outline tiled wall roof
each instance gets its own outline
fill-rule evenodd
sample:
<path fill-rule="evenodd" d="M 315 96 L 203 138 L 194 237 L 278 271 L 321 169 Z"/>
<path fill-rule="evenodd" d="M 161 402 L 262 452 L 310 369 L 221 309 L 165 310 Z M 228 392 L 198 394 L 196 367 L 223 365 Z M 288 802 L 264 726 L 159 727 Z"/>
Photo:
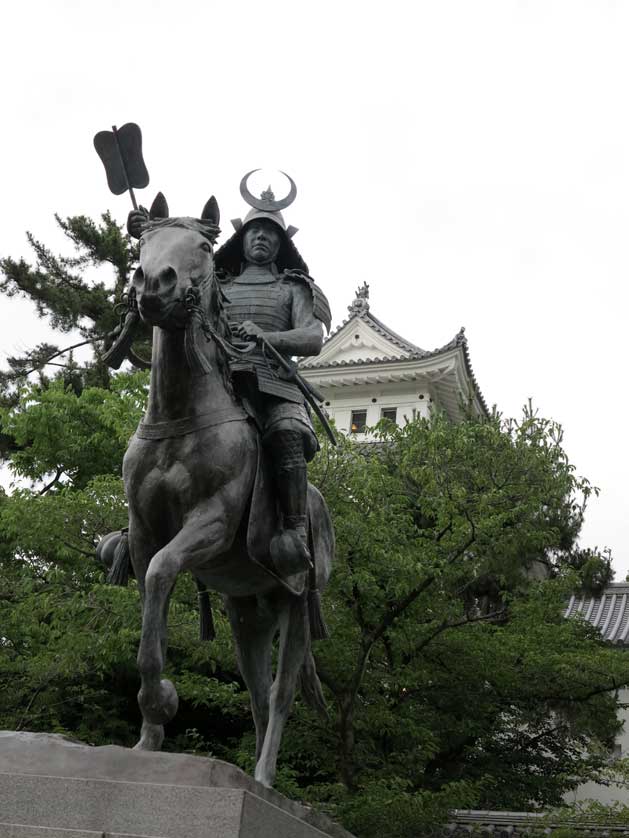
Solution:
<path fill-rule="evenodd" d="M 629 646 L 629 583 L 615 583 L 607 586 L 600 596 L 572 595 L 564 616 L 568 617 L 579 615 L 599 629 L 605 639 L 615 644 Z"/>

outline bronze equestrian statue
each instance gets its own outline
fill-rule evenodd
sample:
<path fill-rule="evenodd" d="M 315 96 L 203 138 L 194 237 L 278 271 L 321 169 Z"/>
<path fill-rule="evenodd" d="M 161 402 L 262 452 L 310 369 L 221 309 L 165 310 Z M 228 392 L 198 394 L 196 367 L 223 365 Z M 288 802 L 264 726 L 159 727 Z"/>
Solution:
<path fill-rule="evenodd" d="M 190 570 L 202 589 L 221 592 L 234 635 L 240 671 L 249 690 L 256 731 L 256 779 L 268 786 L 273 783 L 282 732 L 299 682 L 306 701 L 323 713 L 325 705 L 311 650 L 311 640 L 326 635 L 318 598 L 329 577 L 335 547 L 329 512 L 319 492 L 307 482 L 306 463 L 318 447 L 298 377 L 286 373 L 291 355 L 318 354 L 322 343 L 322 324 L 329 328 L 329 310 L 324 295 L 312 281 L 284 223 L 278 204 L 269 192 L 254 200 L 244 181 L 240 188 L 250 201 L 260 201 L 214 258 L 213 246 L 218 234 L 219 209 L 212 197 L 199 218 L 169 218 L 165 199 L 160 194 L 149 212 L 132 212 L 128 223 L 131 235 L 140 234 L 140 264 L 133 278 L 127 321 L 109 355 L 115 367 L 129 350 L 138 318 L 153 327 L 150 391 L 146 413 L 130 443 L 122 465 L 129 508 L 128 538 L 119 539 L 115 560 L 121 562 L 126 541 L 143 602 L 143 620 L 138 662 L 142 682 L 138 698 L 143 720 L 139 749 L 160 749 L 164 735 L 163 725 L 176 714 L 178 699 L 173 683 L 162 677 L 166 653 L 168 604 L 178 573 Z M 279 629 L 279 649 L 275 679 L 271 667 L 272 642 Z M 103 539 L 103 554 L 111 550 L 114 540 Z"/>

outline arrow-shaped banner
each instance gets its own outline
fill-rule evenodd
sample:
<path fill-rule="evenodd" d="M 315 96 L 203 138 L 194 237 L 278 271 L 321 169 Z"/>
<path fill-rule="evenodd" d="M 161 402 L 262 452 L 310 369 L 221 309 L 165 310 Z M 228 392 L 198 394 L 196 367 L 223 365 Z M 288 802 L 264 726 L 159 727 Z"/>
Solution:
<path fill-rule="evenodd" d="M 133 189 L 145 188 L 149 183 L 149 175 L 142 156 L 142 138 L 141 131 L 138 125 L 134 123 L 127 123 L 118 129 L 114 125 L 111 131 L 101 131 L 94 136 L 94 146 L 105 167 L 109 188 L 113 194 L 119 195 L 128 190 L 130 194 L 134 209 L 138 209 Z"/>

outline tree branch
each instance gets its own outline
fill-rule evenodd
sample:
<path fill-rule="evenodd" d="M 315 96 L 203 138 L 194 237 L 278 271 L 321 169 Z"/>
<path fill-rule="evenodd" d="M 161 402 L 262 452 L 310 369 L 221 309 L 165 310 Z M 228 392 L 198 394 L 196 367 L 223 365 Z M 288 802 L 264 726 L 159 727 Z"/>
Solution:
<path fill-rule="evenodd" d="M 60 479 L 64 472 L 64 468 L 58 467 L 55 477 L 38 492 L 38 495 L 41 496 L 45 495 L 50 489 L 57 485 Z"/>
<path fill-rule="evenodd" d="M 47 365 L 55 358 L 68 352 L 85 345 L 89 344 L 106 337 L 106 335 L 99 335 L 72 345 L 56 352 L 38 365 L 27 370 L 15 374 L 15 378 L 26 377 L 32 373 L 41 370 L 42 367 Z"/>

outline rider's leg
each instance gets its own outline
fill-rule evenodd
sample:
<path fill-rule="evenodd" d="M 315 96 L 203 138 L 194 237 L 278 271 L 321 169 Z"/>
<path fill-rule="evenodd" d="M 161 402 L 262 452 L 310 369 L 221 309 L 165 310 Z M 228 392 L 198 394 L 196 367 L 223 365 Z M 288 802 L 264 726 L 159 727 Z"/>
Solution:
<path fill-rule="evenodd" d="M 307 486 L 307 470 L 302 433 L 297 430 L 281 429 L 271 434 L 265 442 L 270 453 L 276 492 L 283 518 L 283 528 L 297 531 L 301 538 L 306 539 L 306 508 Z"/>
<path fill-rule="evenodd" d="M 299 573 L 310 568 L 311 559 L 307 544 L 306 519 L 307 485 L 307 472 L 302 433 L 298 430 L 278 429 L 266 436 L 265 445 L 271 462 L 275 492 L 282 515 L 282 532 L 273 539 L 271 546 L 271 555 L 277 570 L 283 576 Z"/>
<path fill-rule="evenodd" d="M 277 572 L 284 577 L 303 572 L 311 567 L 311 559 L 307 544 L 306 527 L 307 493 L 308 485 L 306 463 L 313 457 L 318 445 L 311 421 L 304 405 L 285 401 L 267 395 L 263 404 L 263 444 L 272 473 L 275 493 L 282 515 L 283 530 L 273 538 L 270 547 L 271 558 Z"/>

